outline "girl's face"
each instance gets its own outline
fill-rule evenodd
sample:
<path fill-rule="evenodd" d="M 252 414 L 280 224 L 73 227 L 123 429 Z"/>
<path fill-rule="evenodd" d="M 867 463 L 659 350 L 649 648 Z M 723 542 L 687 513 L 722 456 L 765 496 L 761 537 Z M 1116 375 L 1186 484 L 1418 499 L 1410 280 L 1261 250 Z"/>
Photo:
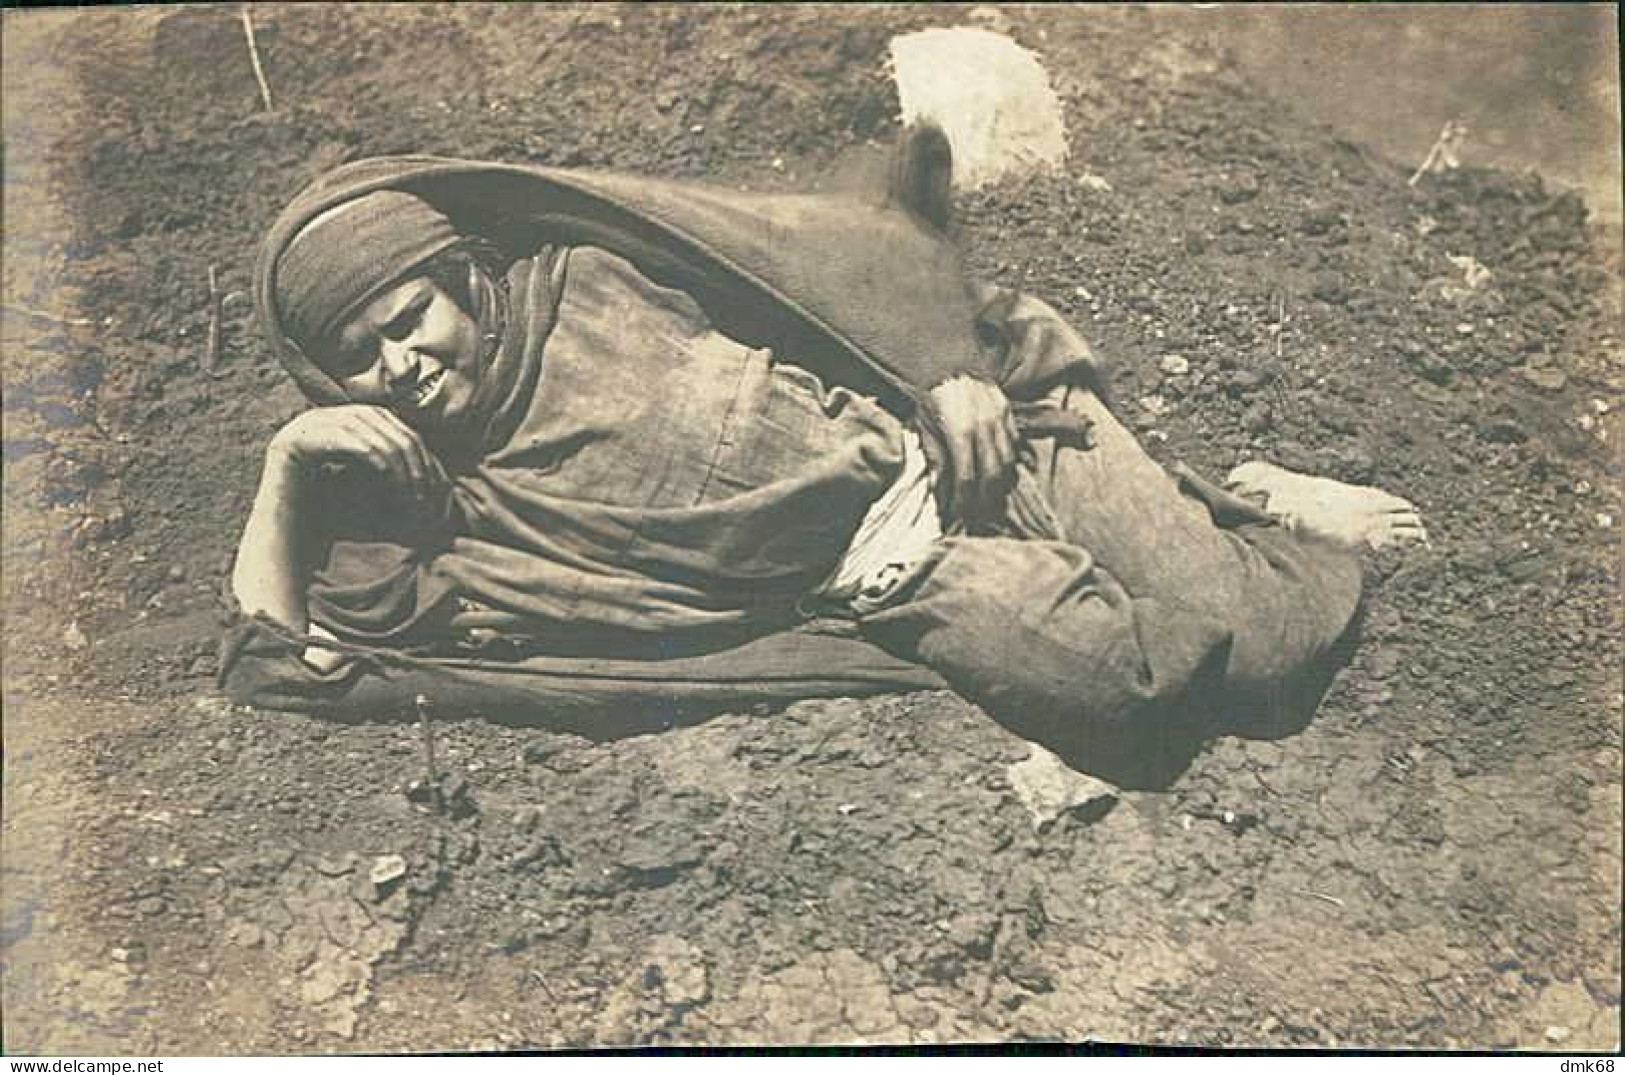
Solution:
<path fill-rule="evenodd" d="M 427 435 L 451 432 L 470 411 L 484 368 L 480 324 L 429 277 L 417 277 L 390 289 L 371 302 L 341 331 L 337 353 L 321 363 L 354 401 L 387 407 L 414 429 Z"/>

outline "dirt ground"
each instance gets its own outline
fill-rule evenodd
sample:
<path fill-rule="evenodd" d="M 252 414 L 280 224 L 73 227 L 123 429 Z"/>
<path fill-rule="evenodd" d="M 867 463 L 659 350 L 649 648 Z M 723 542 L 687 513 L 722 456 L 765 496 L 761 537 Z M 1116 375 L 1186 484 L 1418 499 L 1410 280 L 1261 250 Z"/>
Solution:
<path fill-rule="evenodd" d="M 1399 491 L 1424 509 L 1434 546 L 1381 564 L 1349 662 L 1303 728 L 1220 736 L 1173 759 L 1163 785 L 1094 796 L 973 707 L 945 693 L 810 703 L 605 741 L 460 713 L 440 716 L 441 753 L 470 789 L 459 817 L 429 814 L 403 793 L 420 771 L 418 730 L 394 717 L 347 723 L 230 707 L 213 690 L 222 582 L 269 434 L 302 406 L 254 331 L 245 292 L 257 235 L 295 188 L 344 159 L 404 151 L 626 168 L 763 189 L 832 184 L 896 132 L 885 45 L 897 31 L 963 21 L 964 7 L 255 7 L 275 112 L 262 111 L 235 7 L 88 11 L 5 20 L 5 584 L 4 1049 L 9 1053 L 278 1053 L 761 1042 L 1125 1041 L 1223 1046 L 1617 1049 L 1620 1030 L 1621 680 L 1619 411 L 1625 378 L 1618 261 L 1601 255 L 1583 203 L 1524 177 L 1466 167 L 1407 183 L 1413 170 L 1295 117 L 1204 43 L 1138 9 L 1002 10 L 994 21 L 1042 56 L 1065 107 L 1073 160 L 1067 172 L 962 197 L 958 231 L 978 271 L 1048 298 L 1121 363 L 1121 411 L 1157 455 L 1216 475 L 1255 455 Z M 216 369 L 206 370 L 209 267 L 227 295 Z M 1051 810 L 1029 809 L 1035 783 L 1072 796 Z"/>

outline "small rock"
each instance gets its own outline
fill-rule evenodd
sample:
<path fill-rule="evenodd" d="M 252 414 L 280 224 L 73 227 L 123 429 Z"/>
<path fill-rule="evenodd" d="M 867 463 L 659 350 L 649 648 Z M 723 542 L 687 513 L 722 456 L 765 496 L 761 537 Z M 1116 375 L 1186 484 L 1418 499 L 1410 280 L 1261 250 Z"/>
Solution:
<path fill-rule="evenodd" d="M 948 942 L 974 959 L 985 959 L 992 953 L 998 930 L 999 921 L 996 915 L 986 912 L 964 912 L 941 924 Z"/>
<path fill-rule="evenodd" d="M 1031 816 L 1035 830 L 1041 830 L 1066 814 L 1079 814 L 1091 821 L 1105 815 L 1117 802 L 1117 790 L 1104 782 L 1070 768 L 1050 751 L 1033 744 L 1027 759 L 1007 766 L 1006 773 L 1012 786 Z"/>
<path fill-rule="evenodd" d="M 1560 369 L 1553 367 L 1524 366 L 1518 371 L 1524 379 L 1537 388 L 1546 391 L 1558 391 L 1565 387 L 1567 380 L 1566 374 Z"/>
<path fill-rule="evenodd" d="M 249 948 L 257 947 L 265 943 L 267 934 L 258 926 L 249 922 L 240 921 L 232 924 L 227 931 L 227 940 L 240 947 Z"/>
<path fill-rule="evenodd" d="M 1446 405 L 1454 402 L 1455 396 L 1453 392 L 1441 386 L 1427 382 L 1419 381 L 1411 383 L 1409 387 L 1415 395 L 1428 402 L 1438 405 Z"/>
<path fill-rule="evenodd" d="M 1466 255 L 1447 255 L 1448 260 L 1462 272 L 1464 284 L 1468 291 L 1479 291 L 1492 279 L 1492 272 L 1473 257 Z"/>
<path fill-rule="evenodd" d="M 899 1017 L 904 1024 L 916 1030 L 923 1030 L 936 1026 L 940 1019 L 940 1015 L 937 1009 L 931 1005 L 909 997 L 900 997 L 895 1002 L 895 1007 Z"/>
<path fill-rule="evenodd" d="M 1454 377 L 1455 369 L 1449 361 L 1430 350 L 1419 350 L 1414 353 L 1407 353 L 1408 363 L 1417 374 L 1432 384 L 1443 386 L 1449 383 Z"/>
<path fill-rule="evenodd" d="M 645 970 L 646 979 L 654 979 L 665 1005 L 675 1008 L 689 1008 L 704 1003 L 710 996 L 709 968 L 703 952 L 680 938 L 665 934 L 654 937 L 648 952 Z"/>
<path fill-rule="evenodd" d="M 1219 196 L 1222 202 L 1233 205 L 1248 201 L 1256 197 L 1260 191 L 1256 179 L 1248 175 L 1241 175 L 1233 178 L 1228 182 L 1219 187 Z"/>
<path fill-rule="evenodd" d="M 566 861 L 563 853 L 554 837 L 547 833 L 533 838 L 522 850 L 510 858 L 508 865 L 509 869 L 519 870 L 535 864 L 543 868 L 559 865 Z"/>
<path fill-rule="evenodd" d="M 1554 1025 L 1546 1028 L 1545 1035 L 1546 1040 L 1555 1044 L 1559 1044 L 1568 1040 L 1572 1034 L 1572 1030 L 1565 1026 Z"/>
<path fill-rule="evenodd" d="M 1540 550 L 1529 550 L 1523 554 L 1503 560 L 1498 566 L 1503 575 L 1515 582 L 1525 582 L 1540 576 L 1553 566 L 1551 557 Z"/>
<path fill-rule="evenodd" d="M 1164 396 L 1152 394 L 1141 398 L 1139 402 L 1142 409 L 1153 417 L 1161 417 L 1167 414 L 1172 407 Z"/>
<path fill-rule="evenodd" d="M 167 905 L 161 897 L 152 896 L 141 900 L 137 904 L 137 910 L 148 916 L 155 916 L 163 914 L 167 909 Z"/>
<path fill-rule="evenodd" d="M 1273 413 L 1267 405 L 1262 403 L 1255 403 L 1247 407 L 1242 417 L 1242 425 L 1249 433 L 1260 434 L 1267 432 L 1274 424 Z"/>
<path fill-rule="evenodd" d="M 1301 219 L 1299 225 L 1300 229 L 1304 234 L 1317 236 L 1325 234 L 1333 229 L 1341 226 L 1343 222 L 1340 214 L 1327 210 L 1321 209 L 1306 213 Z"/>
<path fill-rule="evenodd" d="M 464 817 L 474 812 L 475 806 L 469 783 L 462 775 L 454 773 L 444 777 L 440 787 L 441 800 L 449 814 L 455 818 Z"/>
<path fill-rule="evenodd" d="M 1528 441 L 1528 434 L 1518 422 L 1507 416 L 1492 416 L 1480 422 L 1477 427 L 1479 438 L 1487 442 L 1501 444 L 1516 444 Z"/>
<path fill-rule="evenodd" d="M 1346 305 L 1350 301 L 1351 294 L 1347 286 L 1340 280 L 1327 279 L 1317 282 L 1312 289 L 1312 297 L 1329 305 L 1336 306 Z"/>
<path fill-rule="evenodd" d="M 972 8 L 966 15 L 966 20 L 991 32 L 999 34 L 1008 34 L 1011 28 L 1011 23 L 1007 15 L 995 7 L 982 5 Z"/>
<path fill-rule="evenodd" d="M 1190 369 L 1190 362 L 1184 356 L 1177 354 L 1170 354 L 1163 357 L 1158 366 L 1164 374 L 1171 376 L 1182 376 L 1188 373 Z"/>
<path fill-rule="evenodd" d="M 89 528 L 89 536 L 94 542 L 117 542 L 129 536 L 133 529 L 132 519 L 126 511 L 120 509 L 92 522 Z"/>
<path fill-rule="evenodd" d="M 380 892 L 405 876 L 407 872 L 407 863 L 400 854 L 386 854 L 376 858 L 369 871 L 368 877 L 375 888 Z"/>
<path fill-rule="evenodd" d="M 1023 961 L 1015 964 L 1008 969 L 1007 976 L 1013 983 L 1033 993 L 1048 993 L 1053 991 L 1055 987 L 1054 977 L 1048 969 L 1036 963 Z"/>
<path fill-rule="evenodd" d="M 69 623 L 62 636 L 64 644 L 71 650 L 77 651 L 85 649 L 90 644 L 88 639 L 75 621 Z"/>
<path fill-rule="evenodd" d="M 1241 395 L 1255 390 L 1263 386 L 1269 378 L 1263 373 L 1254 369 L 1239 369 L 1234 371 L 1225 378 L 1225 385 L 1226 391 L 1233 396 Z"/>

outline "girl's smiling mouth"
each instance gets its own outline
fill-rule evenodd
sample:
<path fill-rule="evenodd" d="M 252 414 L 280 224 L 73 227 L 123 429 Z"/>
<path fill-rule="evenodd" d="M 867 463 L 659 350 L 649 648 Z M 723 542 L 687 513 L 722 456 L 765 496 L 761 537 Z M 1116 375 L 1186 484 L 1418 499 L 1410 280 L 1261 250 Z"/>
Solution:
<path fill-rule="evenodd" d="M 422 409 L 428 406 L 437 396 L 444 383 L 446 372 L 443 368 L 432 373 L 417 385 L 410 395 L 411 400 L 415 407 Z"/>

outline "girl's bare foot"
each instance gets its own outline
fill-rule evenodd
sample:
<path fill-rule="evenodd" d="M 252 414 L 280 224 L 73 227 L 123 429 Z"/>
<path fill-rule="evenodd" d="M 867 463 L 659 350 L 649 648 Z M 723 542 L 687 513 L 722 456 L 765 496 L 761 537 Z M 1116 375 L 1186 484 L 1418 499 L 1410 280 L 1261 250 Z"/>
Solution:
<path fill-rule="evenodd" d="M 1417 508 L 1407 500 L 1372 487 L 1349 485 L 1331 479 L 1300 474 L 1266 462 L 1254 461 L 1237 466 L 1227 477 L 1227 490 L 1258 503 L 1264 510 L 1294 530 L 1335 540 L 1348 546 L 1375 549 L 1430 542 Z"/>

